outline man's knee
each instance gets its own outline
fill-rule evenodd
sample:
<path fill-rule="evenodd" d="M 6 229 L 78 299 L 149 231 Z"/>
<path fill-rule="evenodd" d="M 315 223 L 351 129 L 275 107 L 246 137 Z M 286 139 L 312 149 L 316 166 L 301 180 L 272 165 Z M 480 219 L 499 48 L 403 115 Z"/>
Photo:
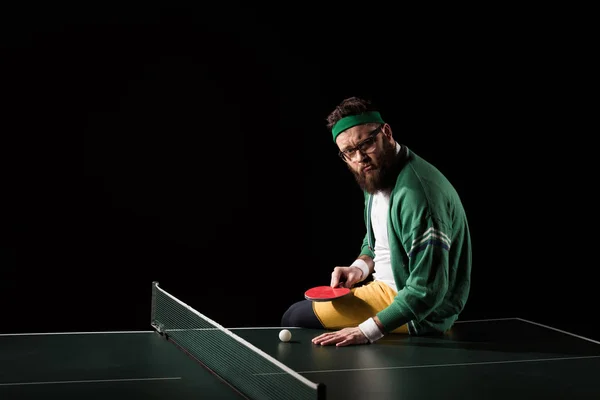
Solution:
<path fill-rule="evenodd" d="M 307 300 L 302 300 L 291 305 L 286 311 L 282 317 L 281 326 L 294 327 L 307 328 L 322 329 L 323 327 L 316 315 L 314 313 L 311 302 Z"/>

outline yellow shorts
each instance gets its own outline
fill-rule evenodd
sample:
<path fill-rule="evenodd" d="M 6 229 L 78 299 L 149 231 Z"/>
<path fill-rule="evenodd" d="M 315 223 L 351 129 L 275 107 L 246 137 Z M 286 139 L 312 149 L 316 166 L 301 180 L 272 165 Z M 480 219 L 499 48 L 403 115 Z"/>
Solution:
<path fill-rule="evenodd" d="M 325 302 L 313 302 L 313 311 L 325 328 L 335 330 L 347 327 L 355 327 L 391 304 L 397 293 L 385 283 L 377 281 L 371 281 L 364 285 L 353 288 L 350 294 L 339 299 Z M 410 333 L 406 324 L 392 331 L 392 333 Z"/>

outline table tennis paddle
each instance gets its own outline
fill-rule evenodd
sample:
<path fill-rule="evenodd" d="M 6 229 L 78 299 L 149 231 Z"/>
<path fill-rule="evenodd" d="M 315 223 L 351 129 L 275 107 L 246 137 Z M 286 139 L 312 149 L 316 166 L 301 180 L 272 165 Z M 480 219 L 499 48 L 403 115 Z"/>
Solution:
<path fill-rule="evenodd" d="M 338 287 L 334 288 L 330 286 L 318 286 L 309 289 L 305 291 L 305 299 L 313 301 L 330 301 L 347 295 L 352 291 L 348 288 Z"/>

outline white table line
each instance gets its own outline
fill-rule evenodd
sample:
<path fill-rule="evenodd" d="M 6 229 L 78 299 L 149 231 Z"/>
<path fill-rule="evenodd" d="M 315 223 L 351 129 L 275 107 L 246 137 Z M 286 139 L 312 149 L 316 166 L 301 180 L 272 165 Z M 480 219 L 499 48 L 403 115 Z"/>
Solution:
<path fill-rule="evenodd" d="M 301 374 L 322 373 L 349 372 L 374 371 L 381 370 L 407 369 L 428 368 L 448 367 L 471 366 L 518 363 L 554 361 L 589 359 L 600 358 L 600 354 L 593 356 L 564 357 L 550 358 L 533 359 L 517 360 L 493 361 L 482 362 L 460 363 L 438 364 L 414 365 L 404 366 L 384 367 L 362 368 L 347 369 L 327 370 L 296 371 Z M 276 375 L 285 374 L 282 372 L 276 372 L 272 373 L 259 373 L 254 375 Z"/>
<path fill-rule="evenodd" d="M 96 383 L 133 382 L 140 381 L 157 381 L 174 380 L 178 380 L 182 377 L 158 377 L 156 378 L 136 378 L 114 379 L 107 379 L 85 380 L 78 380 L 56 381 L 23 382 L 0 383 L 0 386 L 18 386 L 41 385 L 69 384 Z"/>

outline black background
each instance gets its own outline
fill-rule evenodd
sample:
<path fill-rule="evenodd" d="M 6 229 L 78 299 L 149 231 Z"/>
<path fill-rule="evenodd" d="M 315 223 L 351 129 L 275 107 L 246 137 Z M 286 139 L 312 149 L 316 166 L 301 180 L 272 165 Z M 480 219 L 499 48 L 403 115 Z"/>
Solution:
<path fill-rule="evenodd" d="M 588 135 L 598 134 L 591 117 L 588 61 L 577 32 L 567 29 L 562 19 L 545 20 L 535 13 L 482 10 L 389 10 L 378 7 L 326 10 L 306 4 L 286 10 L 250 8 L 233 3 L 206 6 L 52 7 L 6 8 L 2 14 L 2 202 L 0 226 L 1 333 L 94 330 L 149 329 L 151 282 L 156 280 L 172 294 L 225 326 L 274 326 L 290 303 L 302 298 L 305 288 L 328 283 L 332 267 L 353 262 L 363 237 L 362 195 L 341 161 L 325 125 L 325 117 L 343 98 L 354 95 L 369 97 L 380 106 L 397 139 L 440 168 L 458 188 L 468 213 L 474 249 L 472 293 L 462 319 L 520 317 L 600 339 L 595 323 L 597 282 L 595 164 Z"/>

